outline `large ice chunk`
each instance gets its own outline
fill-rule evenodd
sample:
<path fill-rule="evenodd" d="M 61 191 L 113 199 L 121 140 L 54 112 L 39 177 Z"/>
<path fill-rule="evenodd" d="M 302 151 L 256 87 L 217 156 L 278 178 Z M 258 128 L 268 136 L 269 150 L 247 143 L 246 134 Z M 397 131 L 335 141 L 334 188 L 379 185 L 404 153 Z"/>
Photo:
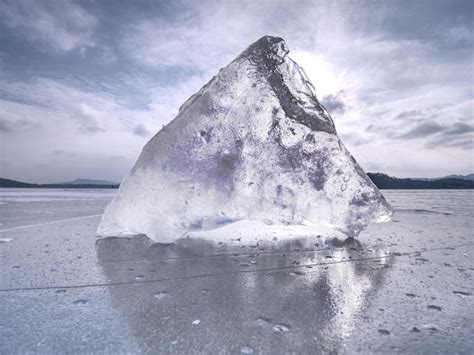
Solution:
<path fill-rule="evenodd" d="M 289 50 L 282 38 L 265 36 L 250 46 L 182 105 L 176 118 L 158 132 L 145 146 L 135 166 L 122 183 L 114 199 L 107 207 L 98 230 L 99 235 L 118 235 L 145 234 L 158 242 L 171 242 L 190 231 L 215 228 L 231 222 L 244 220 L 261 221 L 267 224 L 301 224 L 331 227 L 354 237 L 372 221 L 388 221 L 392 213 L 392 209 L 340 140 L 331 117 L 317 99 L 312 86 L 304 72 L 288 55 Z"/>

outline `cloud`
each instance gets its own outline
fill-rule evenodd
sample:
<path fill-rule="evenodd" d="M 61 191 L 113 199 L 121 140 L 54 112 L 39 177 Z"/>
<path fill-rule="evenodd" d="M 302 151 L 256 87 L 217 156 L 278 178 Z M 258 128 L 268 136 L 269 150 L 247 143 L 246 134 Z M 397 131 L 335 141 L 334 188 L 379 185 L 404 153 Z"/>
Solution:
<path fill-rule="evenodd" d="M 439 132 L 443 130 L 442 126 L 435 122 L 423 122 L 410 129 L 406 132 L 400 135 L 399 134 L 399 138 L 413 139 L 423 137 L 429 136 Z"/>
<path fill-rule="evenodd" d="M 0 131 L 5 133 L 12 132 L 14 130 L 11 126 L 11 122 L 7 121 L 7 120 L 2 118 L 1 120 L 0 118 Z"/>
<path fill-rule="evenodd" d="M 459 148 L 463 150 L 470 150 L 474 149 L 474 125 L 463 122 L 457 122 L 447 127 L 441 132 L 433 138 L 425 143 L 425 147 L 429 149 L 444 148 Z"/>
<path fill-rule="evenodd" d="M 35 78 L 27 81 L 0 81 L 0 110 L 0 128 L 2 151 L 0 165 L 3 175 L 14 178 L 38 182 L 65 181 L 87 175 L 105 179 L 119 181 L 133 164 L 146 141 L 147 132 L 155 132 L 172 118 L 180 103 L 170 99 L 175 96 L 179 99 L 176 91 L 163 89 L 163 93 L 156 91 L 157 97 L 152 98 L 148 107 L 141 109 L 131 108 L 118 100 L 117 96 L 92 86 L 85 82 L 72 84 L 44 78 Z M 35 167 L 37 163 L 43 163 L 45 174 L 41 173 Z M 51 146 L 56 148 L 51 152 Z"/>
<path fill-rule="evenodd" d="M 109 113 L 98 108 L 91 107 L 88 103 L 83 102 L 71 108 L 71 115 L 78 121 L 79 131 L 84 134 L 96 133 L 101 132 L 107 132 L 104 128 L 99 125 L 99 123 L 106 115 L 110 115 Z"/>
<path fill-rule="evenodd" d="M 39 123 L 28 119 L 26 118 L 20 118 L 16 120 L 14 120 L 10 118 L 0 118 L 0 132 L 7 133 L 12 133 L 16 131 L 27 130 L 38 127 Z M 2 102 L 2 100 L 0 100 L 0 105 Z"/>
<path fill-rule="evenodd" d="M 4 152 L 0 165 L 7 166 L 12 177 L 32 176 L 34 181 L 38 172 L 28 168 L 38 162 L 48 165 L 52 147 L 76 153 L 74 165 L 61 158 L 62 169 L 43 169 L 43 174 L 75 173 L 79 171 L 100 171 L 104 179 L 119 180 L 135 160 L 147 138 L 175 117 L 180 105 L 247 46 L 262 35 L 269 34 L 284 37 L 291 51 L 290 56 L 302 65 L 315 87 L 318 97 L 334 117 L 337 129 L 353 154 L 366 166 L 377 167 L 392 175 L 438 175 L 467 172 L 471 169 L 472 153 L 468 150 L 472 140 L 472 77 L 465 74 L 473 71 L 472 1 L 455 0 L 451 1 L 384 2 L 372 1 L 225 1 L 215 0 L 163 2 L 133 2 L 121 7 L 106 1 L 61 1 L 5 0 L 0 2 L 0 131 Z M 55 176 L 52 181 L 69 180 L 77 176 Z M 121 160 L 111 159 L 112 154 L 123 156 Z"/>
<path fill-rule="evenodd" d="M 458 136 L 464 136 L 474 132 L 474 125 L 463 122 L 458 122 L 442 125 L 434 121 L 430 122 L 424 121 L 418 124 L 415 120 L 414 126 L 403 133 L 394 137 L 398 139 L 425 139 L 434 136 L 438 137 L 424 145 L 427 147 L 432 148 L 438 145 L 446 145 L 454 147 L 459 146 L 451 144 L 454 139 L 458 139 Z M 382 129 L 373 125 L 369 125 L 365 130 L 369 132 L 374 132 Z"/>
<path fill-rule="evenodd" d="M 0 81 L 0 94 L 5 98 L 0 109 L 0 117 L 5 117 L 9 125 L 17 130 L 26 130 L 40 125 L 61 124 L 70 123 L 81 133 L 90 133 L 103 132 L 120 124 L 117 113 L 120 108 L 112 96 L 104 92 L 92 92 L 80 89 L 51 79 L 40 78 L 29 81 Z"/>
<path fill-rule="evenodd" d="M 128 30 L 120 46 L 126 55 L 142 65 L 161 68 L 181 68 L 186 71 L 192 70 L 197 71 L 205 71 L 222 64 L 223 57 L 230 60 L 233 53 L 229 49 L 231 39 L 224 34 L 219 35 L 219 32 L 211 31 L 207 32 L 206 26 L 198 19 L 199 11 L 184 22 L 178 20 L 170 26 L 162 21 L 145 19 L 129 26 Z M 213 42 L 213 46 L 208 45 Z"/>
<path fill-rule="evenodd" d="M 78 156 L 77 153 L 72 152 L 68 152 L 62 149 L 55 149 L 54 151 L 53 149 L 52 155 L 56 157 L 74 158 L 75 158 Z"/>
<path fill-rule="evenodd" d="M 324 96 L 321 102 L 326 109 L 327 109 L 330 114 L 341 114 L 345 112 L 346 106 L 343 100 L 344 91 L 340 91 L 335 95 L 330 95 Z"/>
<path fill-rule="evenodd" d="M 456 122 L 458 123 L 453 124 L 449 129 L 444 132 L 443 131 L 443 135 L 449 136 L 454 135 L 463 135 L 472 132 L 474 132 L 474 125 L 463 122 Z"/>
<path fill-rule="evenodd" d="M 32 115 L 31 112 L 26 112 L 21 110 L 22 105 L 12 102 L 5 100 L 0 99 L 0 130 L 3 134 L 7 134 L 24 131 L 25 130 L 30 130 L 39 128 L 41 125 L 40 121 L 35 118 L 36 115 Z M 41 111 L 41 108 L 38 109 Z"/>
<path fill-rule="evenodd" d="M 95 45 L 93 34 L 98 20 L 90 13 L 73 1 L 69 0 L 55 0 L 45 1 L 23 0 L 5 0 L 0 3 L 0 18 L 7 29 L 11 30 L 15 35 L 25 37 L 30 43 L 35 44 L 39 43 L 57 52 L 66 52 Z"/>
<path fill-rule="evenodd" d="M 393 118 L 396 120 L 401 119 L 405 119 L 412 120 L 415 118 L 417 118 L 424 117 L 425 113 L 421 110 L 410 110 L 408 111 L 404 111 L 398 114 Z"/>
<path fill-rule="evenodd" d="M 442 135 L 425 143 L 425 147 L 429 149 L 452 148 L 460 148 L 463 150 L 468 150 L 472 151 L 474 148 L 474 135 L 462 136 L 450 136 Z M 472 155 L 471 158 L 472 160 Z"/>
<path fill-rule="evenodd" d="M 141 124 L 138 124 L 135 128 L 133 132 L 136 135 L 143 137 L 147 137 L 151 134 L 150 133 L 147 129 L 145 125 Z"/>
<path fill-rule="evenodd" d="M 370 142 L 370 139 L 356 132 L 350 132 L 346 133 L 341 133 L 340 136 L 343 142 L 354 146 L 357 146 L 366 144 Z"/>

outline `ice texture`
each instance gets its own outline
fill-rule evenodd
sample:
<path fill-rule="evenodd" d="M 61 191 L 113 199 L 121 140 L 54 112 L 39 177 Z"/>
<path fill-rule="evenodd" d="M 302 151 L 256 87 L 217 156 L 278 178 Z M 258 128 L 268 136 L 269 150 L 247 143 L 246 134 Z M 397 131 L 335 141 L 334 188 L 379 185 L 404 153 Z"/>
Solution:
<path fill-rule="evenodd" d="M 350 236 L 356 236 L 371 222 L 389 221 L 393 210 L 338 137 L 332 118 L 317 99 L 312 85 L 301 67 L 288 56 L 289 51 L 283 39 L 266 35 L 251 45 L 181 106 L 177 117 L 159 131 L 145 146 L 138 160 L 128 176 L 123 180 L 115 197 L 106 209 L 98 230 L 98 235 L 111 236 L 144 234 L 158 242 L 171 242 L 191 231 L 215 228 L 233 222 L 245 220 L 260 221 L 264 224 L 299 224 L 334 228 Z"/>

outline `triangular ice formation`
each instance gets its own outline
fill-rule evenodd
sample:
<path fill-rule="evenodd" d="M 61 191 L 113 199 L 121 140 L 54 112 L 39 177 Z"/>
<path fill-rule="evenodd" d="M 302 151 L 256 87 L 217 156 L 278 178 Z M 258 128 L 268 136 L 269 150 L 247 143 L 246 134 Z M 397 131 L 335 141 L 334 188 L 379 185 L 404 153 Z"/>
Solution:
<path fill-rule="evenodd" d="M 393 210 L 338 138 L 332 118 L 317 100 L 312 86 L 301 67 L 288 57 L 288 48 L 281 38 L 265 36 L 250 46 L 200 90 L 183 104 L 177 117 L 155 135 L 145 146 L 135 166 L 122 183 L 114 199 L 107 208 L 98 230 L 99 235 L 118 235 L 145 234 L 158 242 L 171 242 L 189 231 L 214 228 L 238 220 L 253 220 L 274 224 L 301 224 L 330 226 L 352 236 L 356 235 L 372 221 L 385 221 L 390 219 Z"/>

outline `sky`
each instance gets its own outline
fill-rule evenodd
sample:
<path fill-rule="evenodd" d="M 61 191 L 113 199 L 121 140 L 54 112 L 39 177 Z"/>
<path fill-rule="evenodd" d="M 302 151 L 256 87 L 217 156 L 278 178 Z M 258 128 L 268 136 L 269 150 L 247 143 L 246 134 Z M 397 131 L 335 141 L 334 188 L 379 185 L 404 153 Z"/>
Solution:
<path fill-rule="evenodd" d="M 38 183 L 70 181 L 78 177 L 120 181 L 133 166 L 146 142 L 164 125 L 176 116 L 179 106 L 249 45 L 265 34 L 284 38 L 290 50 L 290 56 L 303 67 L 316 88 L 316 95 L 333 117 L 337 131 L 344 143 L 365 170 L 403 177 L 433 177 L 474 172 L 473 63 L 474 38 L 473 27 L 474 1 L 450 0 L 363 1 L 247 0 L 206 1 L 18 0 L 0 0 L 0 177 Z"/>

